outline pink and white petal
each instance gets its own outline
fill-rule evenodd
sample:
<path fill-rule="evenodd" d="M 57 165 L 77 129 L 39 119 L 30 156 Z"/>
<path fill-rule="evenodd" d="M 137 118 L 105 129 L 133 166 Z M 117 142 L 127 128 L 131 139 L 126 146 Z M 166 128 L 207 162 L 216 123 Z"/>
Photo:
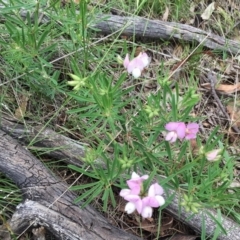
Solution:
<path fill-rule="evenodd" d="M 208 153 L 206 156 L 206 157 L 208 161 L 212 161 L 216 158 L 217 154 L 213 153 Z"/>
<path fill-rule="evenodd" d="M 159 206 L 161 206 L 165 204 L 165 199 L 161 196 L 158 195 L 156 196 L 155 197 L 159 204 Z"/>
<path fill-rule="evenodd" d="M 177 134 L 176 133 L 170 142 L 172 143 L 176 142 L 177 138 Z"/>
<path fill-rule="evenodd" d="M 149 196 L 147 196 L 142 199 L 143 205 L 144 206 L 148 205 L 149 199 L 152 197 Z"/>
<path fill-rule="evenodd" d="M 138 68 L 134 68 L 132 71 L 132 76 L 136 79 L 140 77 L 141 75 L 141 70 Z"/>
<path fill-rule="evenodd" d="M 140 177 L 137 173 L 133 172 L 130 180 L 126 181 L 129 182 L 127 181 L 134 182 L 141 182 L 147 179 L 148 179 L 149 176 L 148 175 L 144 175 Z"/>
<path fill-rule="evenodd" d="M 132 172 L 131 179 L 133 180 L 141 178 L 140 177 L 136 172 Z"/>
<path fill-rule="evenodd" d="M 198 129 L 199 128 L 199 124 L 195 123 L 188 123 L 187 126 L 187 128 L 192 129 Z"/>
<path fill-rule="evenodd" d="M 127 67 L 127 70 L 129 74 L 131 74 L 133 70 L 133 69 L 137 67 L 136 62 L 135 60 L 134 62 L 134 59 L 130 61 Z"/>
<path fill-rule="evenodd" d="M 131 186 L 135 186 L 135 185 L 140 183 L 140 178 L 136 179 L 130 179 L 126 181 L 127 185 L 131 188 Z"/>
<path fill-rule="evenodd" d="M 155 207 L 155 208 L 160 206 L 159 197 L 160 196 L 155 196 L 153 197 L 146 197 L 142 199 L 143 204 L 143 208 L 145 206 Z"/>
<path fill-rule="evenodd" d="M 152 184 L 149 188 L 148 195 L 149 196 L 162 195 L 164 192 L 163 188 L 157 183 Z"/>
<path fill-rule="evenodd" d="M 144 51 L 141 55 L 141 60 L 143 63 L 145 68 L 146 67 L 149 65 L 149 64 L 151 60 L 151 59 Z"/>
<path fill-rule="evenodd" d="M 136 58 L 135 58 L 129 62 L 127 69 L 128 73 L 132 73 L 132 71 L 136 68 L 138 68 L 141 72 L 144 68 L 144 65 L 142 61 L 140 60 L 142 59 Z"/>
<path fill-rule="evenodd" d="M 126 200 L 130 202 L 137 202 L 138 200 L 142 200 L 141 199 L 138 195 L 132 194 L 128 194 L 130 195 L 127 195 L 123 198 Z"/>
<path fill-rule="evenodd" d="M 177 136 L 176 132 L 172 131 L 172 132 L 167 133 L 165 137 L 166 142 L 167 141 L 174 142 L 177 140 Z"/>
<path fill-rule="evenodd" d="M 153 183 L 149 188 L 148 193 L 148 197 L 151 197 L 155 196 L 155 188 Z"/>
<path fill-rule="evenodd" d="M 141 181 L 137 181 L 129 180 L 128 179 L 127 184 L 129 187 L 132 193 L 138 195 L 140 192 L 142 183 L 141 185 Z"/>
<path fill-rule="evenodd" d="M 144 175 L 140 178 L 143 180 L 145 180 L 149 178 L 149 175 Z"/>
<path fill-rule="evenodd" d="M 125 212 L 126 210 L 127 214 L 129 214 L 133 213 L 136 209 L 136 207 L 134 203 L 130 202 L 128 202 L 125 207 Z"/>
<path fill-rule="evenodd" d="M 130 185 L 134 185 L 132 186 L 136 185 L 140 185 L 143 180 L 142 181 L 141 177 L 134 179 L 130 179 L 126 181 L 128 185 L 129 186 Z"/>
<path fill-rule="evenodd" d="M 130 180 L 127 180 L 127 184 L 131 190 L 134 194 L 139 194 L 141 189 L 142 183 L 144 180 L 148 179 L 149 176 L 148 175 L 144 175 L 140 177 L 137 173 L 133 172 Z"/>
<path fill-rule="evenodd" d="M 134 202 L 136 209 L 139 214 L 142 212 L 143 204 L 142 200 L 140 198 L 138 201 Z"/>
<path fill-rule="evenodd" d="M 123 62 L 124 67 L 127 68 L 129 64 L 130 60 L 129 62 L 129 54 L 126 54 L 126 56 Z"/>
<path fill-rule="evenodd" d="M 191 134 L 186 134 L 185 139 L 189 140 L 192 139 L 196 139 L 196 134 L 194 133 L 189 133 Z"/>
<path fill-rule="evenodd" d="M 173 131 L 177 130 L 179 123 L 177 122 L 170 122 L 165 125 L 165 129 L 169 131 Z"/>
<path fill-rule="evenodd" d="M 145 67 L 146 67 L 144 62 L 141 60 L 137 60 L 138 64 L 138 67 L 142 72 Z"/>
<path fill-rule="evenodd" d="M 174 138 L 174 135 L 178 135 L 174 132 L 170 132 L 166 134 L 165 139 L 167 141 L 173 140 L 171 139 Z"/>
<path fill-rule="evenodd" d="M 155 195 L 154 197 L 152 197 L 149 199 L 148 206 L 155 207 L 159 207 L 160 206 L 158 201 Z"/>
<path fill-rule="evenodd" d="M 170 141 L 175 133 L 176 132 L 168 132 L 165 136 L 165 140 L 168 141 Z"/>
<path fill-rule="evenodd" d="M 197 133 L 199 130 L 199 124 L 195 123 L 188 123 L 186 127 L 191 133 Z"/>
<path fill-rule="evenodd" d="M 186 133 L 186 127 L 185 123 L 181 122 L 178 123 L 178 128 L 176 129 L 177 133 L 179 139 L 183 139 L 185 137 Z"/>
<path fill-rule="evenodd" d="M 131 192 L 131 190 L 129 189 L 122 189 L 119 194 L 121 197 L 124 197 L 130 194 Z"/>
<path fill-rule="evenodd" d="M 152 217 L 153 209 L 149 206 L 145 206 L 147 207 L 144 207 L 141 213 L 142 217 L 145 218 L 151 218 Z"/>
<path fill-rule="evenodd" d="M 221 150 L 222 149 L 217 149 L 213 150 L 209 152 L 206 153 L 206 157 L 208 161 L 214 161 L 217 157 Z"/>
<path fill-rule="evenodd" d="M 142 176 L 138 179 L 131 179 L 127 181 L 134 182 L 135 182 L 135 183 L 140 185 L 141 187 L 142 182 L 146 180 L 146 178 L 147 180 L 149 176 L 148 175 L 144 175 Z"/>
<path fill-rule="evenodd" d="M 131 194 L 138 195 L 140 194 L 141 190 L 141 186 L 137 185 L 131 189 Z"/>

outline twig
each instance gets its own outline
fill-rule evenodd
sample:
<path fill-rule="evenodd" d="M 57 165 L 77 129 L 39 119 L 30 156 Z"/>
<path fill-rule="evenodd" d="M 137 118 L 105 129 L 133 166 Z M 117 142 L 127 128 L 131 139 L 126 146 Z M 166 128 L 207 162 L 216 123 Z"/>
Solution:
<path fill-rule="evenodd" d="M 213 75 L 213 74 L 209 72 L 207 76 L 208 79 L 210 83 L 212 94 L 215 100 L 217 101 L 218 105 L 225 116 L 230 123 L 232 121 L 229 115 L 225 109 L 220 99 L 217 94 L 215 88 L 216 82 L 217 78 L 216 80 L 216 75 Z M 240 130 L 234 125 L 231 126 L 234 131 L 239 134 L 240 134 Z"/>

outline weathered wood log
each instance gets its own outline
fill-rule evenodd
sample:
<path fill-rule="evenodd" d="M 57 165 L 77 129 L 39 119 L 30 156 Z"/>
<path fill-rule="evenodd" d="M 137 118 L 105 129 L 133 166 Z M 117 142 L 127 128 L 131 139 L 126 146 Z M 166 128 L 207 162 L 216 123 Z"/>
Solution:
<path fill-rule="evenodd" d="M 30 127 L 31 131 L 25 130 L 26 126 L 11 119 L 7 117 L 2 117 L 0 128 L 13 136 L 18 139 L 23 140 L 27 143 L 28 142 L 32 142 L 32 138 L 40 146 L 48 147 L 45 143 L 51 142 L 51 146 L 54 150 L 53 151 L 53 156 L 48 150 L 48 154 L 51 156 L 57 157 L 69 163 L 73 163 L 72 157 L 80 167 L 82 163 L 79 157 L 84 156 L 84 147 L 80 144 L 75 141 L 71 144 L 72 140 L 68 138 L 49 129 L 46 129 L 42 126 Z M 193 216 L 192 213 L 187 213 L 183 207 L 179 212 L 179 204 L 181 200 L 181 195 L 170 189 L 166 189 L 167 195 L 166 192 L 164 196 L 167 200 L 169 195 L 175 195 L 171 203 L 167 206 L 166 210 L 172 214 L 175 218 L 188 225 L 197 232 L 201 232 L 202 225 L 202 221 L 204 218 L 206 230 L 205 228 L 207 236 L 211 236 L 214 232 L 217 226 L 216 222 L 207 214 L 207 212 L 218 219 L 216 211 L 209 209 L 203 209 Z M 223 240 L 240 240 L 240 226 L 230 219 L 228 217 L 222 216 L 222 220 L 221 224 L 226 231 L 228 235 L 221 234 L 218 239 Z M 68 143 L 63 149 L 61 143 Z M 78 149 L 81 149 L 81 153 L 82 154 L 78 155 Z M 52 141 L 52 136 L 53 136 L 58 136 Z M 99 166 L 103 166 L 100 161 L 99 159 Z M 38 132 L 40 128 L 42 132 Z M 59 150 L 59 154 L 55 153 Z M 38 135 L 36 138 L 36 134 Z M 64 151 L 65 153 L 61 152 Z"/>
<path fill-rule="evenodd" d="M 154 20 L 136 16 L 132 17 L 124 16 L 120 16 L 108 14 L 100 14 L 95 16 L 95 20 L 92 21 L 92 25 L 88 26 L 92 29 L 98 29 L 99 33 L 108 34 L 112 33 L 117 31 L 124 35 L 137 37 L 141 37 L 149 39 L 170 40 L 177 40 L 184 41 L 192 43 L 194 42 L 201 43 L 201 45 L 211 49 L 229 52 L 231 54 L 240 54 L 240 42 L 222 37 L 218 35 L 211 33 L 205 31 L 191 26 L 190 25 L 173 22 L 170 22 L 158 20 Z M 51 14 L 43 12 L 39 15 L 39 22 L 46 24 L 46 23 L 50 22 Z M 28 11 L 22 10 L 18 13 L 25 19 Z M 0 5 L 0 9 L 5 7 L 2 5 Z M 61 24 L 58 20 L 57 24 Z"/>
<path fill-rule="evenodd" d="M 12 118 L 6 116 L 1 118 L 0 123 L 1 129 L 20 141 L 24 144 L 28 144 L 33 141 L 35 147 L 39 147 L 39 149 L 44 148 L 42 149 L 48 148 L 52 149 L 50 153 L 51 157 L 62 160 L 67 159 L 67 164 L 73 164 L 77 166 L 82 166 L 82 161 L 81 161 L 84 156 L 84 151 L 85 151 L 84 147 L 76 141 L 70 138 L 64 136 L 56 132 L 49 128 L 47 128 L 41 125 L 31 126 L 26 127 L 22 124 Z M 103 164 L 103 163 L 99 161 L 99 164 Z M 55 149 L 57 145 L 57 149 Z"/>
<path fill-rule="evenodd" d="M 121 239 L 130 240 L 139 238 L 123 231 L 113 226 L 101 215 L 95 210 L 89 206 L 82 209 L 80 206 L 73 203 L 76 196 L 74 193 L 68 190 L 68 186 L 55 176 L 37 159 L 14 139 L 0 129 L 0 171 L 15 182 L 17 186 L 21 189 L 26 202 L 21 205 L 17 211 L 15 217 L 13 214 L 13 220 L 8 223 L 16 233 L 20 233 L 22 228 L 26 226 L 26 222 L 29 224 L 35 222 L 39 223 L 43 220 L 43 225 L 59 239 L 79 240 L 100 239 L 104 240 L 109 239 L 119 240 Z M 18 225 L 14 224 L 14 219 L 18 219 Z"/>
<path fill-rule="evenodd" d="M 232 54 L 239 54 L 240 50 L 240 42 L 224 38 L 212 33 L 209 33 L 203 30 L 184 24 L 173 22 L 169 22 L 157 20 L 153 20 L 135 16 L 136 17 L 125 17 L 114 15 L 100 15 L 96 17 L 99 20 L 94 23 L 93 27 L 99 29 L 103 33 L 108 34 L 122 29 L 121 33 L 128 36 L 144 37 L 149 39 L 170 40 L 179 40 L 188 42 L 192 43 L 195 42 L 203 44 L 201 45 L 212 49 L 219 50 L 228 52 Z"/>
<path fill-rule="evenodd" d="M 58 237 L 58 239 L 71 240 L 88 239 L 95 239 L 95 235 L 99 238 L 96 239 L 106 239 L 102 236 L 101 238 L 101 232 L 98 232 L 98 234 L 87 234 L 84 232 L 89 232 L 94 231 L 94 227 L 92 228 L 86 229 L 81 223 L 73 221 L 70 216 L 65 216 L 61 214 L 55 210 L 50 209 L 43 205 L 31 200 L 26 200 L 24 203 L 19 205 L 12 218 L 9 225 L 10 225 L 11 230 L 15 233 L 21 234 L 25 230 L 29 228 L 29 226 L 33 225 L 32 227 L 38 226 L 42 226 L 49 230 L 50 225 L 50 230 L 53 235 Z M 107 239 L 112 239 L 109 235 Z"/>

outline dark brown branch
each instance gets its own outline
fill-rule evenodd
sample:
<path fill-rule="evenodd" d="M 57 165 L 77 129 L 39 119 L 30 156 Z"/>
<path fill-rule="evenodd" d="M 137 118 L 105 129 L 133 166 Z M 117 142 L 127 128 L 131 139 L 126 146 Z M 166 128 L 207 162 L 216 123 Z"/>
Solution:
<path fill-rule="evenodd" d="M 206 219 L 205 220 L 206 230 L 207 235 L 211 236 L 216 228 L 216 224 L 213 220 L 206 212 L 208 212 L 218 219 L 216 211 L 209 209 L 204 209 L 191 217 L 191 213 L 187 213 L 183 208 L 179 213 L 179 204 L 181 200 L 181 196 L 173 190 L 168 189 L 167 195 L 165 193 L 165 198 L 168 199 L 168 195 L 175 195 L 173 201 L 168 205 L 166 210 L 170 212 L 174 217 L 185 223 L 189 225 L 198 232 L 201 232 L 202 224 L 202 218 Z M 38 135 L 41 138 L 35 138 L 35 135 L 31 133 L 37 132 L 32 126 L 32 131 L 24 131 L 25 127 L 23 125 L 14 123 L 14 122 L 7 118 L 2 118 L 2 126 L 0 126 L 4 131 L 6 131 L 16 138 L 31 142 L 34 137 L 41 146 L 45 142 L 44 137 L 48 143 L 53 131 L 46 130 L 42 127 L 38 125 L 38 129 L 42 129 L 42 132 L 38 132 Z M 84 154 L 84 149 L 81 145 L 74 141 L 74 144 L 70 144 L 66 148 L 61 148 L 61 145 L 58 144 L 62 143 L 61 138 L 65 140 L 69 143 L 71 143 L 72 140 L 60 134 L 55 133 L 58 137 L 58 141 L 54 141 L 51 146 L 55 149 L 59 149 L 61 154 L 56 154 L 56 150 L 53 151 L 53 156 L 58 156 L 60 160 L 62 155 L 67 163 L 72 163 L 71 157 L 75 158 L 72 154 L 67 157 L 70 151 L 77 153 L 80 148 L 82 151 L 82 157 Z M 230 240 L 234 239 L 236 240 L 240 240 L 240 235 L 238 234 L 240 231 L 240 226 L 230 219 L 222 215 L 222 225 L 226 230 L 228 234 L 227 237 L 223 234 L 219 236 L 219 240 Z M 81 162 L 78 157 L 78 164 L 81 165 Z M 51 151 L 47 153 L 51 156 Z M 14 125 L 16 126 L 16 130 L 14 129 Z M 51 133 L 50 137 L 47 133 Z M 67 151 L 63 154 L 62 151 Z M 103 165 L 100 163 L 101 167 Z"/>

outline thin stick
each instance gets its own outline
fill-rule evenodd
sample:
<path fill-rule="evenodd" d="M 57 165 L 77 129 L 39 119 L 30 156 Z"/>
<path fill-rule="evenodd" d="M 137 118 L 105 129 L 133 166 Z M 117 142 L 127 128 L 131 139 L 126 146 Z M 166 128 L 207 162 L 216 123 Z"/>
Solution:
<path fill-rule="evenodd" d="M 217 101 L 218 105 L 225 116 L 230 123 L 232 120 L 227 112 L 224 107 L 220 99 L 217 94 L 215 88 L 216 82 L 217 78 L 216 80 L 216 75 L 213 75 L 213 74 L 209 72 L 207 77 L 210 83 L 212 94 L 215 100 Z M 239 134 L 240 134 L 240 130 L 234 125 L 231 126 L 234 131 Z"/>

